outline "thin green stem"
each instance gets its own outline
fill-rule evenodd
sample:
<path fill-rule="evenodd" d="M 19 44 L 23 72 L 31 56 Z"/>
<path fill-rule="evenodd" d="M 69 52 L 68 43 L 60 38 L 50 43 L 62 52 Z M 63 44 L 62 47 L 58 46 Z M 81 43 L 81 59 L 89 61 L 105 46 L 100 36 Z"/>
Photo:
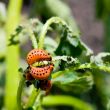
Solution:
<path fill-rule="evenodd" d="M 38 48 L 38 47 L 37 43 L 36 38 L 32 30 L 30 29 L 28 29 L 28 30 L 30 34 L 30 38 L 32 42 L 32 44 L 34 48 Z"/>
<path fill-rule="evenodd" d="M 40 89 L 36 90 L 38 89 L 35 88 L 34 87 L 30 97 L 29 98 L 27 103 L 25 107 L 26 108 L 32 107 L 33 106 L 38 95 L 39 95 Z"/>
<path fill-rule="evenodd" d="M 19 84 L 17 95 L 17 102 L 18 110 L 23 110 L 23 108 L 21 104 L 21 100 L 22 90 L 24 86 L 25 80 L 26 79 L 22 76 L 20 81 Z"/>
<path fill-rule="evenodd" d="M 29 33 L 31 35 L 29 36 L 32 42 L 33 48 L 38 48 L 37 41 L 35 35 L 33 31 L 33 29 L 32 25 L 34 25 L 34 21 L 32 19 L 29 24 L 25 26 L 25 27 Z"/>
<path fill-rule="evenodd" d="M 43 90 L 42 93 L 41 91 L 37 100 L 39 100 L 38 105 L 37 103 L 37 107 L 35 104 L 36 108 L 35 106 L 36 110 L 43 110 L 42 106 L 42 102 L 45 95 L 45 92 Z"/>
<path fill-rule="evenodd" d="M 57 105 L 63 105 L 72 106 L 72 107 L 77 109 L 80 110 L 94 110 L 94 108 L 89 104 L 74 97 L 61 95 L 58 95 L 54 96 L 48 96 L 43 98 L 43 100 L 42 105 L 47 106 L 57 106 L 55 105 L 59 106 Z"/>
<path fill-rule="evenodd" d="M 49 19 L 44 25 L 40 34 L 40 40 L 39 38 L 38 48 L 41 48 L 42 50 L 44 43 L 44 41 L 45 37 L 50 25 L 54 23 L 59 24 L 61 24 L 69 28 L 66 23 L 67 22 L 64 22 L 61 18 L 57 17 L 53 17 Z"/>

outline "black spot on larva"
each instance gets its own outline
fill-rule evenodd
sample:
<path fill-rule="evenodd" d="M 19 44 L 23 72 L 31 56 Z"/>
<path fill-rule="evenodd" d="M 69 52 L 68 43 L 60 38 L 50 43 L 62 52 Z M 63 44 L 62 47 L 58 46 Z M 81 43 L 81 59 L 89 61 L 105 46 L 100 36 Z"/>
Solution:
<path fill-rule="evenodd" d="M 41 73 L 40 76 L 42 75 Z"/>
<path fill-rule="evenodd" d="M 44 72 L 46 70 L 48 70 L 44 68 Z"/>
<path fill-rule="evenodd" d="M 38 73 L 37 75 L 39 75 Z"/>

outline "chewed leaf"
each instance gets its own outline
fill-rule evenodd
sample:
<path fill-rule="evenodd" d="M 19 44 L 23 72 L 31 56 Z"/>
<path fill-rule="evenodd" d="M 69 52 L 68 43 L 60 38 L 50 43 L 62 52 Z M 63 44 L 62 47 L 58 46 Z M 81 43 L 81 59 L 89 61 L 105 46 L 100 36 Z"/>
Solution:
<path fill-rule="evenodd" d="M 93 63 L 97 65 L 108 65 L 109 67 L 110 63 L 110 53 L 106 53 L 102 52 L 104 53 L 100 53 L 96 56 L 92 56 L 90 60 L 91 60 L 91 63 Z"/>
<path fill-rule="evenodd" d="M 70 56 L 57 56 L 52 58 L 53 61 L 62 60 L 68 64 L 78 64 L 79 63 L 78 59 L 74 58 Z"/>
<path fill-rule="evenodd" d="M 11 45 L 16 45 L 20 43 L 17 36 L 22 32 L 23 28 L 22 26 L 18 26 L 15 31 L 11 36 L 9 40 L 9 45 L 8 43 L 9 47 Z"/>
<path fill-rule="evenodd" d="M 62 27 L 64 30 L 61 37 L 60 42 L 57 49 L 56 49 L 55 53 L 58 55 L 64 54 L 65 55 L 71 55 L 75 57 L 81 55 L 81 54 L 84 50 L 86 52 L 86 56 L 89 56 L 93 54 L 92 50 L 87 47 L 79 38 L 79 35 L 74 33 L 71 29 L 71 28 L 68 27 L 70 26 L 65 25 Z"/>
<path fill-rule="evenodd" d="M 55 85 L 66 91 L 69 91 L 77 93 L 81 93 L 87 91 L 92 87 L 93 83 L 93 77 L 91 73 L 89 72 L 87 72 L 82 75 L 79 75 L 81 74 L 74 71 L 73 72 L 71 71 L 63 71 L 59 73 L 61 74 L 60 75 L 52 80 Z"/>

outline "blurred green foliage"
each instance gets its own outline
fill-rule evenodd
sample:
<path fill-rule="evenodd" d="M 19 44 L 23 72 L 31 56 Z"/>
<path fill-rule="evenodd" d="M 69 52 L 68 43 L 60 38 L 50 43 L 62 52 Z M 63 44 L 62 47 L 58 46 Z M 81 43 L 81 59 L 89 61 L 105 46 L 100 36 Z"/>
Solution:
<path fill-rule="evenodd" d="M 6 19 L 5 13 L 0 10 L 0 35 L 3 37 L 0 37 L 2 46 L 0 44 L 0 109 L 6 108 L 7 110 L 11 110 L 20 109 L 18 110 L 27 109 L 32 110 L 39 109 L 37 110 L 46 109 L 61 109 L 66 110 L 66 106 L 70 106 L 69 110 L 70 109 L 77 110 L 110 110 L 110 91 L 109 87 L 110 81 L 109 82 L 110 75 L 107 73 L 110 73 L 110 53 L 99 53 L 98 55 L 94 55 L 93 51 L 86 45 L 81 41 L 80 36 L 80 32 L 75 21 L 70 9 L 66 3 L 66 2 L 59 0 L 36 0 L 32 1 L 30 14 L 29 12 L 28 15 L 30 18 L 37 16 L 41 20 L 35 19 L 30 20 L 22 15 L 24 21 L 17 27 L 20 16 L 20 12 L 22 3 L 22 1 L 18 0 L 18 4 L 20 4 L 16 6 L 17 1 L 10 0 L 8 5 L 8 19 Z M 27 65 L 25 62 L 24 57 L 31 48 L 43 48 L 49 52 L 50 52 L 53 58 L 51 59 L 55 60 L 55 67 L 51 77 L 52 77 L 52 82 L 53 86 L 51 91 L 49 95 L 47 96 L 44 95 L 44 91 L 38 90 L 32 86 L 27 88 L 25 82 L 23 75 Z M 108 37 L 109 29 L 109 21 L 108 17 L 110 9 L 109 6 L 109 0 L 96 0 L 96 8 L 97 8 L 96 12 L 98 17 L 104 20 L 105 25 Z M 20 51 L 21 57 L 19 62 L 18 58 L 19 56 L 18 45 L 22 46 Z M 20 70 L 21 74 L 18 73 L 18 67 L 20 61 Z M 19 75 L 21 80 L 18 87 Z M 5 23 L 7 31 L 4 30 Z M 5 42 L 5 35 L 7 36 Z M 6 71 L 6 64 L 8 69 Z M 7 49 L 8 55 L 5 50 Z M 32 43 L 29 43 L 31 39 Z M 17 101 L 17 107 L 16 104 L 16 99 Z M 17 89 L 19 90 L 17 94 Z M 20 39 L 17 38 L 20 37 Z M 30 38 L 30 40 L 27 39 Z"/>
<path fill-rule="evenodd" d="M 110 42 L 109 44 L 110 40 L 110 1 L 108 0 L 96 0 L 96 17 L 102 20 L 103 21 L 104 29 L 104 50 L 110 52 Z"/>

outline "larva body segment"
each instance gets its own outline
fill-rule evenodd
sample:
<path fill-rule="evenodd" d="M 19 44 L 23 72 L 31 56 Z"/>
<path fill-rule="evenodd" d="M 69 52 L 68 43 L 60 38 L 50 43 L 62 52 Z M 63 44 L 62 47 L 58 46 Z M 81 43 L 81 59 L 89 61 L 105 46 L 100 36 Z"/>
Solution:
<path fill-rule="evenodd" d="M 50 75 L 52 71 L 54 66 L 52 65 L 54 64 L 49 64 L 51 65 L 48 65 L 44 67 L 37 67 L 37 68 L 30 65 L 30 69 L 29 72 L 32 76 L 34 78 L 38 80 L 42 80 L 47 79 Z"/>
<path fill-rule="evenodd" d="M 36 62 L 40 61 L 44 61 L 44 60 L 48 61 L 52 61 L 50 60 L 52 59 L 49 53 L 44 50 L 40 49 L 34 49 L 32 50 L 31 50 L 28 54 L 26 59 L 28 64 L 31 65 Z"/>
<path fill-rule="evenodd" d="M 52 85 L 51 80 L 41 80 L 39 84 L 40 84 L 40 88 L 43 90 L 48 91 L 51 89 Z"/>
<path fill-rule="evenodd" d="M 25 76 L 26 80 L 33 80 L 34 79 L 30 73 L 26 73 Z"/>

